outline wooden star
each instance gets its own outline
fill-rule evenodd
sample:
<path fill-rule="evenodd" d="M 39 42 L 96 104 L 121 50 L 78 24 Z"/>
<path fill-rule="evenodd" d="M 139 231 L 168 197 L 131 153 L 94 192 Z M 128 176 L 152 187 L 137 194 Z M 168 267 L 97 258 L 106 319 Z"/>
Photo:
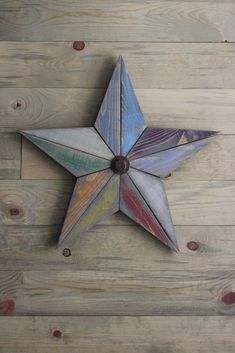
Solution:
<path fill-rule="evenodd" d="M 95 123 L 95 127 L 85 128 L 25 130 L 21 132 L 24 136 L 73 174 L 77 179 L 59 239 L 58 246 L 64 245 L 66 241 L 88 230 L 102 220 L 119 210 L 140 225 L 167 246 L 174 250 L 178 249 L 175 232 L 170 213 L 167 198 L 161 178 L 167 176 L 185 160 L 193 155 L 209 142 L 216 132 L 159 128 L 150 128 L 145 126 L 144 118 L 140 108 L 122 58 L 120 57 L 115 68 Z"/>

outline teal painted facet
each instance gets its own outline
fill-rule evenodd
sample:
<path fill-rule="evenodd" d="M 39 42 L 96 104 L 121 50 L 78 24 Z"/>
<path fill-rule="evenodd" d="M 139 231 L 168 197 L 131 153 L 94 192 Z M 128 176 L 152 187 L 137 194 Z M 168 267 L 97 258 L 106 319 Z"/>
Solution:
<path fill-rule="evenodd" d="M 43 139 L 42 138 L 38 138 L 32 135 L 24 133 L 24 136 L 33 143 L 55 160 L 66 169 L 76 177 L 84 175 L 105 169 L 110 167 L 110 162 L 105 159 L 100 158 L 86 153 L 63 146 Z"/>

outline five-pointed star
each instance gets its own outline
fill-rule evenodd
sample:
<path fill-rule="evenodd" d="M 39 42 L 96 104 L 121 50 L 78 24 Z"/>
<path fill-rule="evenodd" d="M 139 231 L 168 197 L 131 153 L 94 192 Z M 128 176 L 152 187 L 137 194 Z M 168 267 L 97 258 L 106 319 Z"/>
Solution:
<path fill-rule="evenodd" d="M 156 128 L 149 128 L 145 126 L 144 118 L 138 103 L 123 61 L 120 56 L 115 68 L 94 126 L 89 128 L 22 130 L 23 135 L 74 175 L 77 179 L 58 243 L 59 246 L 75 236 L 86 231 L 99 222 L 119 210 L 139 224 L 163 243 L 172 249 L 177 250 L 178 248 L 174 229 L 163 184 L 160 178 L 167 176 L 185 160 L 205 146 L 216 133 L 212 131 L 202 131 Z"/>

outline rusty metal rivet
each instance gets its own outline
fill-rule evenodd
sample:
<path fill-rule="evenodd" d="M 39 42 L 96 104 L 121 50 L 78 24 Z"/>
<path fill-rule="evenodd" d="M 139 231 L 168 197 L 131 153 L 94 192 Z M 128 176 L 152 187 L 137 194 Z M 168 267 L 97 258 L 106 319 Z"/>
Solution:
<path fill-rule="evenodd" d="M 73 44 L 73 49 L 80 51 L 84 49 L 85 48 L 85 44 L 84 41 L 75 41 Z"/>
<path fill-rule="evenodd" d="M 14 207 L 15 208 L 10 208 L 10 210 L 9 211 L 11 216 L 16 216 L 20 214 L 20 212 L 18 208 Z"/>
<path fill-rule="evenodd" d="M 111 162 L 111 168 L 115 173 L 120 174 L 126 173 L 129 169 L 130 165 L 129 161 L 126 157 L 122 156 L 115 156 Z"/>
<path fill-rule="evenodd" d="M 71 255 L 71 250 L 69 248 L 65 248 L 64 250 L 63 248 L 63 255 L 66 257 L 70 257 Z"/>
<path fill-rule="evenodd" d="M 55 330 L 53 331 L 53 335 L 55 338 L 59 338 L 58 339 L 62 337 L 62 332 L 59 330 Z"/>
<path fill-rule="evenodd" d="M 187 243 L 187 248 L 192 251 L 194 251 L 198 250 L 199 246 L 199 244 L 198 243 L 194 241 L 191 241 Z"/>
<path fill-rule="evenodd" d="M 235 304 L 235 292 L 227 292 L 229 293 L 225 293 L 222 297 L 223 304 L 224 303 L 228 305 L 230 305 Z"/>

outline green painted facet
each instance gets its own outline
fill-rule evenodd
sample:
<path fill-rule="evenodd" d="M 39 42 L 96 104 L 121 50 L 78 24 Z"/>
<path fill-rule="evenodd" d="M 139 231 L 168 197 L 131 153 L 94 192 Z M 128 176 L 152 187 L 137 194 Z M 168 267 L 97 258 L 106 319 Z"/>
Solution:
<path fill-rule="evenodd" d="M 104 159 L 82 152 L 64 146 L 27 134 L 24 136 L 28 139 L 60 164 L 74 175 L 76 176 L 80 176 L 102 170 L 110 167 L 110 162 Z"/>

